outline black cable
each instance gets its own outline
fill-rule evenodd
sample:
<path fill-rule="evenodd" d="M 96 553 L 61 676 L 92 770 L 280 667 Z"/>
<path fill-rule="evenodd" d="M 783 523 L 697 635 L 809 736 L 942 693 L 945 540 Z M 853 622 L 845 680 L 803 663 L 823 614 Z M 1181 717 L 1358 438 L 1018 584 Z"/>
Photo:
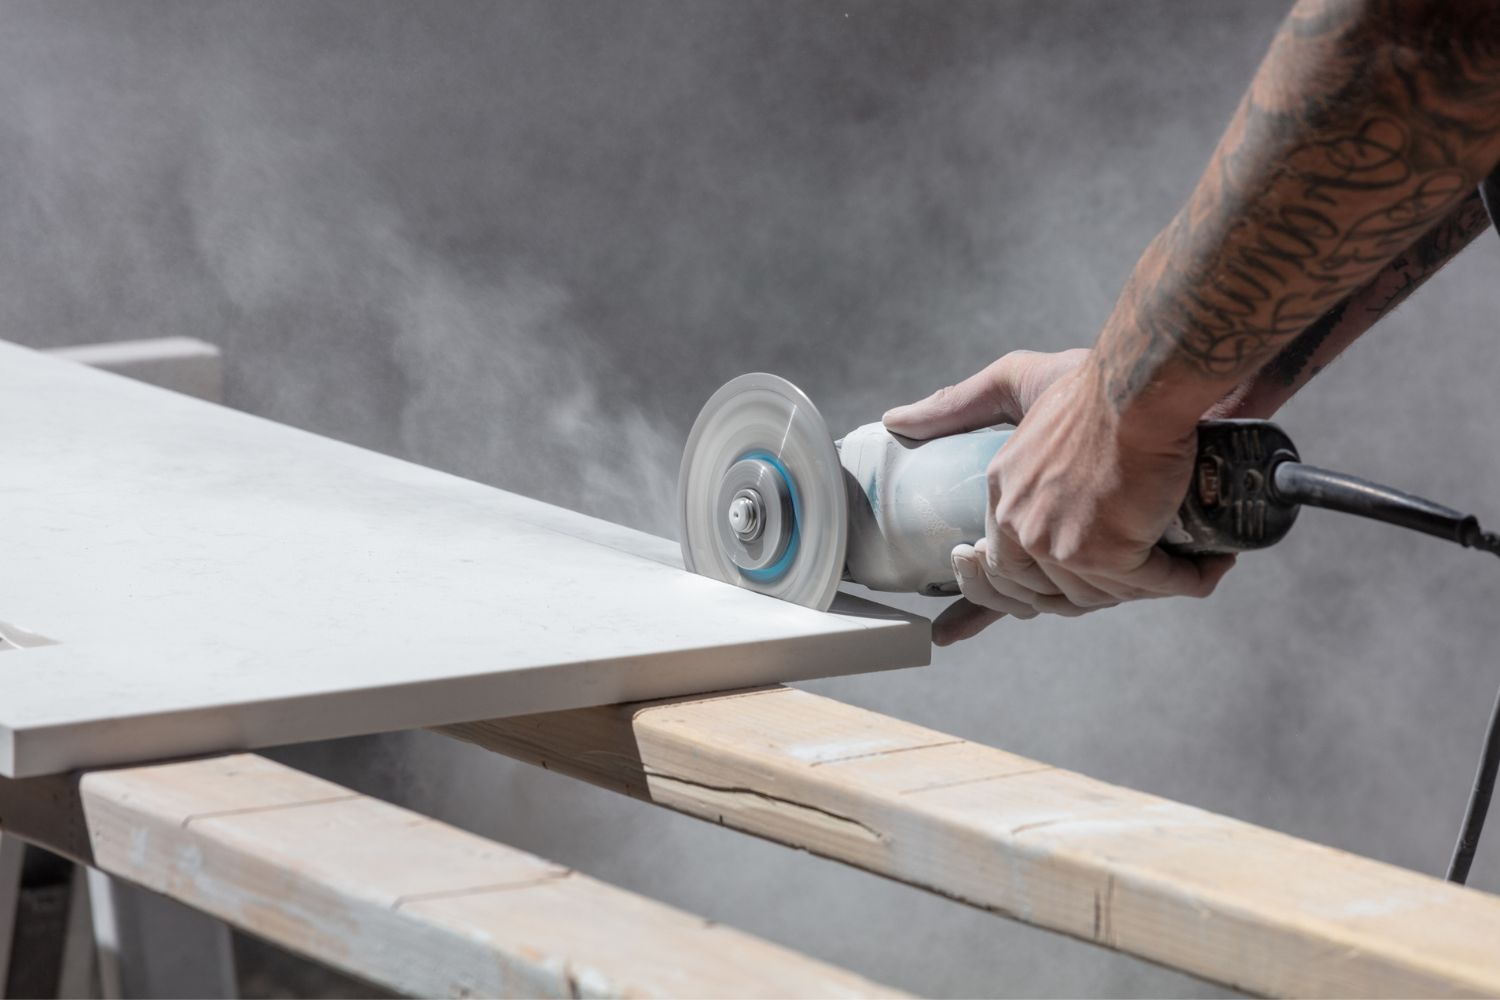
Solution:
<path fill-rule="evenodd" d="M 1279 501 L 1289 504 L 1301 504 L 1335 510 L 1402 526 L 1500 556 L 1500 535 L 1480 529 L 1477 518 L 1401 491 L 1351 476 L 1292 461 L 1283 461 L 1273 468 L 1273 493 Z M 1465 884 L 1486 818 L 1500 764 L 1500 699 L 1498 695 L 1486 731 L 1484 745 L 1447 875 L 1448 881 Z"/>
<path fill-rule="evenodd" d="M 1414 495 L 1352 476 L 1293 461 L 1282 461 L 1273 470 L 1273 493 L 1277 500 L 1289 504 L 1301 504 L 1340 511 L 1400 526 L 1500 555 L 1500 536 L 1482 530 L 1474 517 Z"/>
<path fill-rule="evenodd" d="M 1466 882 L 1489 806 L 1497 773 L 1500 768 L 1500 696 L 1497 697 L 1487 729 L 1484 746 L 1458 838 L 1446 877 L 1450 881 L 1461 884 Z"/>

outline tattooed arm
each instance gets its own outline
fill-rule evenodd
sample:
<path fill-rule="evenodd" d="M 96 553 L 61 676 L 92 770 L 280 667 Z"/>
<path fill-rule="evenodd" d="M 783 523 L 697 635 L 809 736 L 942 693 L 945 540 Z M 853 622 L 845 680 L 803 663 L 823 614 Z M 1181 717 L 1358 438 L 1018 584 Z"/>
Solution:
<path fill-rule="evenodd" d="M 1099 340 L 1099 371 L 1105 395 L 1117 414 L 1160 416 L 1180 428 L 1377 272 L 1465 200 L 1500 156 L 1500 8 L 1486 2 L 1392 2 L 1298 3 L 1281 30 L 1186 206 L 1147 249 Z"/>
<path fill-rule="evenodd" d="M 1021 353 L 1007 356 L 963 384 L 886 418 L 893 430 L 925 437 L 1009 419 L 1019 426 L 990 468 L 986 538 L 954 551 L 954 568 L 965 597 L 942 631 L 949 639 L 971 634 L 1005 613 L 1029 616 L 1039 610 L 1070 614 L 1142 597 L 1209 594 L 1233 560 L 1172 557 L 1157 545 L 1188 487 L 1199 418 L 1241 385 L 1240 409 L 1280 404 L 1273 383 L 1305 380 L 1307 362 L 1333 354 L 1362 330 L 1363 310 L 1383 311 L 1433 267 L 1394 264 L 1394 258 L 1435 244 L 1461 246 L 1477 224 L 1470 193 L 1500 158 L 1500 4 L 1470 0 L 1299 0 L 1283 25 L 1186 205 L 1143 253 L 1092 351 L 1069 366 L 1042 366 Z M 1452 228 L 1423 238 L 1445 218 Z"/>
<path fill-rule="evenodd" d="M 1402 302 L 1491 225 L 1476 190 L 1408 249 L 1397 255 L 1368 282 L 1353 292 L 1284 346 L 1271 360 L 1208 411 L 1208 416 L 1268 418 L 1362 334 Z"/>

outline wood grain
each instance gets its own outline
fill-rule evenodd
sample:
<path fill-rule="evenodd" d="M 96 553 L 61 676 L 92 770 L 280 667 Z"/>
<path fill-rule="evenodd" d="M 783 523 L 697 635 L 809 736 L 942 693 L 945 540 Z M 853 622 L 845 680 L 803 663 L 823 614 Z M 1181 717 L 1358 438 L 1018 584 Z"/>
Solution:
<path fill-rule="evenodd" d="M 422 996 L 889 996 L 898 994 L 834 967 L 585 877 L 570 870 L 249 754 L 88 774 L 78 784 L 97 864 L 104 870 L 180 900 L 271 941 L 400 992 Z"/>
<path fill-rule="evenodd" d="M 439 732 L 698 817 L 838 860 L 996 912 L 1258 994 L 1320 996 L 1500 995 L 1500 898 L 1063 770 L 793 689 L 771 687 L 716 696 L 555 713 L 444 727 Z"/>

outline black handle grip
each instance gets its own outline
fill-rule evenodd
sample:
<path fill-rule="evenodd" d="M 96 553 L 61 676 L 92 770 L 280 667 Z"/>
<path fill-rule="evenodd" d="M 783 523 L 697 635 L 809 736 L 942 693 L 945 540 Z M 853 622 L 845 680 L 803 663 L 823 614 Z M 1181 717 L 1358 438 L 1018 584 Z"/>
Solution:
<path fill-rule="evenodd" d="M 1280 462 L 1299 459 L 1294 443 L 1278 426 L 1268 420 L 1207 420 L 1198 425 L 1198 445 L 1193 479 L 1178 516 L 1161 544 L 1171 552 L 1187 555 L 1228 554 L 1268 547 L 1283 538 L 1297 517 L 1298 505 L 1280 500 L 1274 490 L 1274 469 Z"/>

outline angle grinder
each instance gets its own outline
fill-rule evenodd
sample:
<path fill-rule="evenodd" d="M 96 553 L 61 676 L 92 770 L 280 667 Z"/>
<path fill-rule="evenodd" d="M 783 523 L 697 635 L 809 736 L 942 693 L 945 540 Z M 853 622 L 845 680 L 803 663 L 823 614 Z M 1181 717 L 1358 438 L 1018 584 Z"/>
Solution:
<path fill-rule="evenodd" d="M 1013 431 L 996 427 L 919 442 L 891 434 L 881 423 L 865 424 L 836 441 L 812 401 L 787 379 L 755 372 L 731 380 L 712 395 L 692 426 L 682 462 L 679 484 L 680 539 L 685 566 L 693 572 L 814 609 L 827 611 L 842 580 L 877 590 L 941 596 L 959 593 L 950 562 L 953 547 L 985 537 L 988 464 Z M 1500 538 L 1480 530 L 1473 517 L 1397 490 L 1301 463 L 1293 442 L 1277 425 L 1264 420 L 1216 420 L 1199 423 L 1196 468 L 1187 496 L 1160 544 L 1182 555 L 1234 553 L 1268 547 L 1287 535 L 1302 504 L 1326 507 L 1394 523 L 1500 554 Z"/>

